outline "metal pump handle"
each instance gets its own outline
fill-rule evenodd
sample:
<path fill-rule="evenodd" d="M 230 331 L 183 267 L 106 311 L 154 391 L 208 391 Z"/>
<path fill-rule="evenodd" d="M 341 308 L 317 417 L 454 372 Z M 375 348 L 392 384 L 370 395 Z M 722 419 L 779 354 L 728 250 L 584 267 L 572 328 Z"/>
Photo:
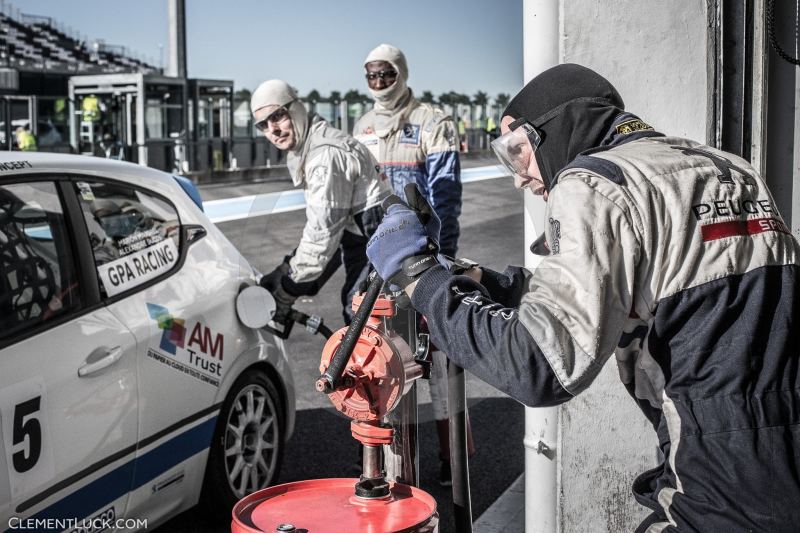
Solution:
<path fill-rule="evenodd" d="M 328 395 L 340 386 L 342 375 L 364 327 L 383 288 L 384 281 L 374 270 L 369 277 L 369 285 L 363 300 L 340 345 L 324 373 L 320 375 L 316 383 L 316 389 Z"/>

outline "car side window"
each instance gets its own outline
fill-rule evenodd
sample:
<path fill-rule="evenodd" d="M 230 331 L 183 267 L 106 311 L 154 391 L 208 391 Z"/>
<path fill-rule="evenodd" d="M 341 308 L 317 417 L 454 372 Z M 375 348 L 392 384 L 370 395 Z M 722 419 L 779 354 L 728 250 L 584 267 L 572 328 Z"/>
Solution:
<path fill-rule="evenodd" d="M 42 323 L 80 307 L 81 301 L 78 279 L 61 201 L 54 182 L 27 182 L 0 185 L 0 341 L 37 327 Z"/>
<path fill-rule="evenodd" d="M 178 213 L 174 206 L 166 200 L 138 189 L 119 183 L 84 181 L 76 181 L 75 186 L 88 231 L 102 292 L 105 297 L 111 297 L 142 285 L 170 271 L 177 266 L 180 258 L 180 222 Z"/>

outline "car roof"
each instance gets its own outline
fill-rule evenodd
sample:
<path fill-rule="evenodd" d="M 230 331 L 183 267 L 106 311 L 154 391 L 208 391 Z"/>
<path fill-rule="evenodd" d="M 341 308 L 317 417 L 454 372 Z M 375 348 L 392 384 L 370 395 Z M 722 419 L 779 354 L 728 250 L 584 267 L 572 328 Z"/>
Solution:
<path fill-rule="evenodd" d="M 0 151 L 0 182 L 7 177 L 43 173 L 72 173 L 105 176 L 140 185 L 144 185 L 148 183 L 172 184 L 173 180 L 170 174 L 148 167 L 129 162 L 109 159 L 100 157 L 53 153 L 10 151 Z"/>

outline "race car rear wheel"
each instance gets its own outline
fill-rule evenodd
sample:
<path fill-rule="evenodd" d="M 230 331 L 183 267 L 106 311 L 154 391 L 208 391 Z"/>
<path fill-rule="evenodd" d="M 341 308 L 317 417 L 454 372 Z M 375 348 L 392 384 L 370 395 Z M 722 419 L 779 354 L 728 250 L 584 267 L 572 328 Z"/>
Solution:
<path fill-rule="evenodd" d="M 283 404 L 276 388 L 265 373 L 259 370 L 248 370 L 234 383 L 221 408 L 210 452 L 205 478 L 204 499 L 222 514 L 229 517 L 232 506 L 244 496 L 272 484 L 277 478 L 281 463 L 284 446 L 285 424 L 283 414 Z"/>

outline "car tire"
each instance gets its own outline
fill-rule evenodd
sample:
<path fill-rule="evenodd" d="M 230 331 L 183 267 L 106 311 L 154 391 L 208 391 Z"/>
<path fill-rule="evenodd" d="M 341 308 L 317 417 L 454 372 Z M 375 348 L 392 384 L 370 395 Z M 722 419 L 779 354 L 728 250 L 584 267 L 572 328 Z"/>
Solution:
<path fill-rule="evenodd" d="M 221 408 L 209 455 L 203 487 L 203 500 L 206 510 L 229 520 L 232 506 L 245 495 L 268 486 L 277 480 L 285 444 L 285 424 L 282 399 L 267 374 L 259 370 L 251 369 L 242 374 L 231 388 Z"/>

